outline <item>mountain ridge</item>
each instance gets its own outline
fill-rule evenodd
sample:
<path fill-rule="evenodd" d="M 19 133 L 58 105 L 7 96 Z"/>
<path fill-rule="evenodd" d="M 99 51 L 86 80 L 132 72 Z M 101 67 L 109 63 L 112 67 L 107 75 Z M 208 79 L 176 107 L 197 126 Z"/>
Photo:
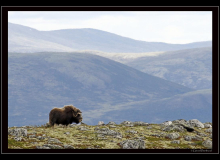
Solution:
<path fill-rule="evenodd" d="M 190 48 L 195 48 L 203 46 L 212 46 L 212 42 L 210 41 L 190 43 L 188 44 L 170 44 L 162 42 L 147 42 L 133 39 L 125 37 L 112 33 L 96 29 L 87 28 L 85 29 L 66 29 L 50 31 L 41 31 L 20 25 L 8 22 L 8 34 L 9 36 L 8 40 L 9 44 L 8 48 L 9 52 L 44 52 L 46 51 L 67 52 L 83 50 L 94 50 L 106 52 L 121 52 L 125 53 L 128 52 L 141 53 L 139 52 L 165 51 L 176 50 Z"/>

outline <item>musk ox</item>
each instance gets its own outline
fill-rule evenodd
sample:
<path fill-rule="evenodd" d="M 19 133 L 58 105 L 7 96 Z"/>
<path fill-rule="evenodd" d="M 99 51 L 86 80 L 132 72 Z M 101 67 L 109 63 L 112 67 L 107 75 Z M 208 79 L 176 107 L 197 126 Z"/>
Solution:
<path fill-rule="evenodd" d="M 72 105 L 67 105 L 61 108 L 54 108 L 50 111 L 49 116 L 49 124 L 52 126 L 54 126 L 54 124 L 59 124 L 66 125 L 66 127 L 69 123 L 70 124 L 74 122 L 78 124 L 78 123 L 82 121 L 82 112 L 77 108 Z"/>

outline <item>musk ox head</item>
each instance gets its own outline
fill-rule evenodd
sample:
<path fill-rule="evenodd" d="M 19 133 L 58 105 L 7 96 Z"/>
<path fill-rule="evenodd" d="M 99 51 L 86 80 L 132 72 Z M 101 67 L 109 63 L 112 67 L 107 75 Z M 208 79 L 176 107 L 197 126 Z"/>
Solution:
<path fill-rule="evenodd" d="M 82 119 L 82 112 L 77 108 L 72 105 L 69 105 L 65 106 L 61 108 L 54 108 L 50 111 L 49 116 L 49 122 L 51 126 L 54 126 L 54 124 L 59 124 L 66 125 L 70 124 L 74 122 L 78 124 L 78 123 L 82 121 L 83 117 Z"/>

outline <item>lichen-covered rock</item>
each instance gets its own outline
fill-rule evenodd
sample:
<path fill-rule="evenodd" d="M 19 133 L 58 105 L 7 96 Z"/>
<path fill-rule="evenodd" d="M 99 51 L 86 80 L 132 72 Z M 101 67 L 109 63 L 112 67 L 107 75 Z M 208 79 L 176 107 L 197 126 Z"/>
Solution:
<path fill-rule="evenodd" d="M 36 137 L 35 133 L 34 135 L 29 135 L 29 138 L 36 138 Z"/>
<path fill-rule="evenodd" d="M 14 140 L 17 141 L 21 141 L 23 139 L 20 137 L 14 137 Z"/>
<path fill-rule="evenodd" d="M 133 125 L 138 126 L 148 126 L 149 124 L 145 122 L 139 121 L 135 121 L 137 122 L 133 122 Z"/>
<path fill-rule="evenodd" d="M 205 123 L 204 126 L 206 128 L 212 128 L 212 125 L 211 124 Z"/>
<path fill-rule="evenodd" d="M 52 144 L 45 144 L 41 147 L 47 147 L 51 149 L 63 149 L 63 147 L 58 145 Z"/>
<path fill-rule="evenodd" d="M 169 134 L 168 134 L 164 137 L 171 139 L 176 139 L 180 137 L 179 133 L 171 133 Z"/>
<path fill-rule="evenodd" d="M 162 129 L 162 130 L 167 132 L 170 131 L 184 132 L 185 131 L 184 127 L 179 125 L 171 124 L 172 125 L 168 125 L 163 128 Z"/>
<path fill-rule="evenodd" d="M 176 144 L 180 144 L 180 140 L 173 140 L 175 141 L 171 141 L 171 143 Z"/>
<path fill-rule="evenodd" d="M 212 128 L 208 128 L 210 129 L 205 130 L 205 132 L 210 133 L 212 133 Z"/>
<path fill-rule="evenodd" d="M 208 149 L 212 149 L 212 141 L 210 140 L 206 140 L 202 142 L 202 145 L 208 148 Z"/>
<path fill-rule="evenodd" d="M 207 137 L 209 136 L 203 133 L 199 132 L 196 134 L 202 137 Z"/>
<path fill-rule="evenodd" d="M 132 122 L 128 121 L 124 121 L 120 124 L 122 125 L 130 127 L 133 127 L 134 126 Z"/>
<path fill-rule="evenodd" d="M 188 136 L 188 135 L 183 138 L 187 141 L 192 141 L 190 140 L 197 141 L 202 141 L 204 139 L 200 136 L 198 135 L 192 136 Z"/>
<path fill-rule="evenodd" d="M 170 121 L 166 121 L 162 123 L 162 126 L 168 126 L 172 124 L 172 122 Z"/>
<path fill-rule="evenodd" d="M 140 139 L 138 140 L 126 140 L 121 142 L 120 145 L 122 148 L 123 149 L 145 149 L 145 141 L 144 141 Z"/>
<path fill-rule="evenodd" d="M 202 141 L 203 139 L 201 136 L 197 135 L 193 136 L 192 135 L 192 140 L 197 141 Z"/>
<path fill-rule="evenodd" d="M 204 128 L 203 122 L 202 124 L 199 120 L 195 119 L 193 119 L 188 121 L 187 120 L 187 124 L 192 127 L 195 127 Z"/>
<path fill-rule="evenodd" d="M 64 145 L 64 147 L 63 145 L 64 149 L 74 149 L 74 147 L 70 145 Z"/>
<path fill-rule="evenodd" d="M 62 142 L 61 142 L 57 139 L 53 138 L 49 138 L 48 141 L 48 143 L 55 143 L 62 144 Z"/>
<path fill-rule="evenodd" d="M 21 128 L 17 128 L 13 129 L 8 129 L 8 135 L 10 135 L 18 137 L 22 136 L 26 137 L 27 135 L 27 129 Z"/>
<path fill-rule="evenodd" d="M 42 146 L 36 146 L 36 149 L 52 149 L 50 147 Z"/>
<path fill-rule="evenodd" d="M 132 130 L 127 130 L 126 133 L 136 134 L 137 132 L 138 131 Z"/>
<path fill-rule="evenodd" d="M 74 124 L 70 124 L 67 126 L 72 127 L 76 127 L 78 125 Z"/>
<path fill-rule="evenodd" d="M 187 141 L 191 141 L 192 139 L 192 137 L 187 135 L 186 137 L 185 135 L 184 139 Z"/>
<path fill-rule="evenodd" d="M 84 131 L 91 130 L 89 129 L 84 126 L 80 126 L 76 129 L 83 131 Z"/>
<path fill-rule="evenodd" d="M 120 132 L 117 132 L 113 130 L 111 130 L 108 128 L 96 128 L 96 132 L 95 133 L 101 134 L 109 136 L 113 136 L 117 138 L 121 138 L 122 136 Z"/>
<path fill-rule="evenodd" d="M 172 121 L 172 123 L 181 124 L 186 124 L 187 122 L 187 121 L 183 119 L 180 119 Z"/>
<path fill-rule="evenodd" d="M 37 138 L 37 139 L 41 140 L 45 139 L 45 137 L 39 136 L 35 138 Z"/>

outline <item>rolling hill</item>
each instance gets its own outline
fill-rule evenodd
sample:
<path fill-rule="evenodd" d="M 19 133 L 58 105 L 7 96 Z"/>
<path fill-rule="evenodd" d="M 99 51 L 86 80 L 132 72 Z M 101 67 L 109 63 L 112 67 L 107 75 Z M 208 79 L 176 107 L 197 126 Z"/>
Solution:
<path fill-rule="evenodd" d="M 185 86 L 191 88 L 198 90 L 205 89 L 212 89 L 212 47 L 205 47 L 205 48 L 201 48 L 182 50 L 165 52 L 156 56 L 149 56 L 138 58 L 128 61 L 125 60 L 124 63 L 125 64 L 146 73 L 180 84 Z"/>
<path fill-rule="evenodd" d="M 200 118 L 202 122 L 212 122 L 212 89 L 205 90 L 199 90 L 176 95 L 171 97 L 154 100 L 149 101 L 147 100 L 130 103 L 128 103 L 117 105 L 123 110 L 120 112 L 114 110 L 100 116 L 99 119 L 105 120 L 105 122 L 112 120 L 118 123 L 127 120 L 129 114 L 129 121 L 145 121 L 151 123 L 161 123 L 168 120 L 183 119 L 187 120 L 194 119 L 198 119 Z"/>
<path fill-rule="evenodd" d="M 68 104 L 72 104 L 81 109 L 84 115 L 84 122 L 90 124 L 97 123 L 96 118 L 100 117 L 112 111 L 123 112 L 124 109 L 129 109 L 133 104 L 137 104 L 141 101 L 155 101 L 166 98 L 172 97 L 178 94 L 184 94 L 193 90 L 183 86 L 155 77 L 114 61 L 95 55 L 72 52 L 72 53 L 43 52 L 41 53 L 9 53 L 8 58 L 8 104 L 9 126 L 14 125 L 23 125 L 44 123 L 48 121 L 48 115 L 50 110 L 54 107 L 61 107 Z M 127 120 L 138 115 L 131 116 L 127 115 Z M 138 105 L 134 108 L 141 108 Z"/>
<path fill-rule="evenodd" d="M 51 31 L 39 31 L 35 29 L 28 27 L 12 23 L 8 23 L 8 52 L 21 52 L 25 53 L 36 52 L 43 52 L 47 51 L 52 52 L 66 52 L 84 50 L 93 50 L 107 52 L 120 52 L 126 53 L 130 52 L 135 53 L 148 52 L 165 51 L 178 50 L 191 48 L 208 47 L 212 47 L 212 41 L 190 43 L 188 44 L 171 44 L 159 42 L 148 42 L 135 40 L 111 33 L 95 29 L 88 28 L 80 29 L 67 29 Z"/>

